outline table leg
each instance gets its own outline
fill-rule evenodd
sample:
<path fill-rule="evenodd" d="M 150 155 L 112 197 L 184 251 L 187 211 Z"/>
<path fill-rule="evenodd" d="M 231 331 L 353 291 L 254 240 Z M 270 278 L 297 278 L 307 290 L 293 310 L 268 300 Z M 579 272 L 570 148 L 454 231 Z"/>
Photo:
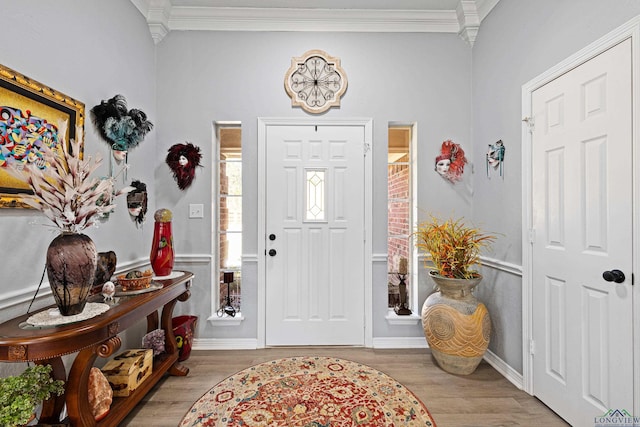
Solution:
<path fill-rule="evenodd" d="M 165 351 L 169 354 L 175 354 L 179 351 L 174 333 L 173 334 L 172 319 L 174 306 L 179 299 L 182 302 L 186 301 L 190 296 L 190 291 L 187 290 L 176 299 L 171 301 L 164 306 L 162 310 L 162 326 L 165 331 Z M 170 375 L 177 376 L 186 376 L 189 372 L 189 368 L 176 361 L 168 371 Z"/>
<path fill-rule="evenodd" d="M 73 426 L 92 427 L 97 424 L 91 412 L 88 399 L 88 382 L 90 371 L 95 361 L 98 356 L 105 358 L 111 355 L 120 348 L 121 342 L 120 337 L 116 336 L 110 338 L 102 343 L 84 349 L 79 352 L 74 361 L 70 371 L 66 387 L 66 400 L 69 417 Z"/>
<path fill-rule="evenodd" d="M 158 312 L 156 309 L 155 311 L 148 315 L 147 318 L 147 333 L 157 329 L 159 328 L 159 317 Z"/>
<path fill-rule="evenodd" d="M 40 417 L 40 422 L 44 422 L 53 424 L 59 422 L 61 412 L 62 412 L 65 402 L 65 393 L 59 396 L 53 396 L 49 399 L 43 402 L 42 411 Z M 55 358 L 38 361 L 35 364 L 42 365 L 51 365 L 52 369 L 51 376 L 54 380 L 61 380 L 66 381 L 66 371 L 61 357 L 55 357 Z"/>

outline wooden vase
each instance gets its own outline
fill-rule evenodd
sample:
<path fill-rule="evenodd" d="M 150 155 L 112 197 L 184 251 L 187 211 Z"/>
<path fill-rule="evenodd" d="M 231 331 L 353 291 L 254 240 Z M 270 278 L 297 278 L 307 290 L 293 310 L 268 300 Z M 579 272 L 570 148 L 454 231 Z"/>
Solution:
<path fill-rule="evenodd" d="M 481 276 L 471 279 L 452 279 L 439 276 L 431 272 L 430 276 L 436 284 L 438 291 L 429 296 L 422 307 L 422 322 L 425 335 L 431 351 L 439 366 L 447 372 L 460 375 L 467 375 L 474 372 L 488 348 L 491 330 L 491 322 L 489 314 L 484 304 L 478 301 L 471 292 L 482 280 Z"/>
<path fill-rule="evenodd" d="M 98 256 L 94 242 L 86 235 L 78 233 L 70 233 L 64 232 L 55 238 L 48 247 L 46 258 L 46 268 L 50 286 L 60 313 L 64 316 L 76 315 L 82 313 L 87 301 L 94 281 Z"/>

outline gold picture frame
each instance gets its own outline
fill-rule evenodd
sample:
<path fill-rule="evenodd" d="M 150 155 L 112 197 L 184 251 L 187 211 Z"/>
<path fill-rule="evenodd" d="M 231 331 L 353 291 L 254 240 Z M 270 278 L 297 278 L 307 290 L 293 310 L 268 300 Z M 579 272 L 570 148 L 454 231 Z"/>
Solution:
<path fill-rule="evenodd" d="M 85 104 L 0 64 L 0 151 L 0 201 L 0 208 L 31 208 L 21 200 L 21 194 L 30 194 L 31 192 L 27 184 L 6 171 L 6 167 L 15 159 L 15 150 L 9 150 L 8 145 L 13 144 L 16 138 L 11 135 L 8 122 L 12 119 L 12 114 L 18 110 L 23 113 L 22 119 L 29 117 L 34 119 L 39 123 L 49 123 L 57 130 L 57 123 L 65 122 L 66 128 L 64 145 L 65 149 L 70 150 L 70 141 L 75 140 L 77 131 L 82 133 L 78 138 L 83 144 L 84 138 Z M 79 148 L 82 156 L 83 145 Z"/>

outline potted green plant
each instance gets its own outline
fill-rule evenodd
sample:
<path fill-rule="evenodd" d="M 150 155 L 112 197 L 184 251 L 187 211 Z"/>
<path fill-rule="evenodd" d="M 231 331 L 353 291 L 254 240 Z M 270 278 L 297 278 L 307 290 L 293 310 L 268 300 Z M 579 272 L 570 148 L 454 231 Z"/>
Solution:
<path fill-rule="evenodd" d="M 481 282 L 482 276 L 474 267 L 478 265 L 481 249 L 490 246 L 496 237 L 475 227 L 469 227 L 460 219 L 440 220 L 432 215 L 429 220 L 419 224 L 415 233 L 417 247 L 431 255 L 430 276 L 436 286 L 436 291 L 429 296 L 422 307 L 422 323 L 426 338 L 432 353 L 441 368 L 450 373 L 465 375 L 472 373 L 476 369 L 488 347 L 491 330 L 491 320 L 485 305 L 477 300 L 471 291 Z"/>
<path fill-rule="evenodd" d="M 0 425 L 4 427 L 20 426 L 25 425 L 33 418 L 37 406 L 43 401 L 48 399 L 54 395 L 59 397 L 64 391 L 64 382 L 61 380 L 54 380 L 50 375 L 53 368 L 49 365 L 35 365 L 28 368 L 19 375 L 0 378 Z"/>

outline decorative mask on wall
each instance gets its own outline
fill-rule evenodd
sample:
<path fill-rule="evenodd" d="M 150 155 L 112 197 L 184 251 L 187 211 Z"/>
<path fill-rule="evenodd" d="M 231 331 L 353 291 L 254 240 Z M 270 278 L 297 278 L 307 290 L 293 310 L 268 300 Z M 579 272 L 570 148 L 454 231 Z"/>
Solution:
<path fill-rule="evenodd" d="M 488 150 L 486 156 L 486 165 L 487 175 L 490 179 L 490 173 L 491 169 L 498 171 L 500 176 L 504 178 L 503 173 L 503 165 L 505 153 L 505 148 L 502 140 L 498 140 L 495 144 L 489 144 Z"/>
<path fill-rule="evenodd" d="M 92 121 L 102 137 L 110 146 L 113 151 L 113 157 L 119 162 L 126 159 L 127 152 L 141 143 L 148 132 L 153 128 L 153 124 L 148 120 L 146 115 L 143 111 L 136 109 L 128 109 L 125 97 L 119 94 L 108 100 L 104 100 L 98 105 L 94 106 L 91 110 Z"/>
<path fill-rule="evenodd" d="M 444 178 L 454 183 L 462 179 L 462 175 L 464 171 L 464 166 L 467 162 L 464 151 L 459 145 L 450 140 L 447 140 L 442 143 L 440 155 L 435 158 L 435 170 Z"/>
<path fill-rule="evenodd" d="M 134 180 L 131 185 L 134 189 L 129 192 L 127 196 L 127 204 L 129 213 L 138 225 L 143 224 L 147 210 L 147 189 L 145 184 L 138 180 Z"/>
<path fill-rule="evenodd" d="M 191 185 L 195 176 L 196 167 L 201 166 L 200 163 L 201 159 L 200 148 L 190 143 L 184 144 L 178 143 L 169 148 L 166 162 L 173 173 L 174 178 L 177 182 L 179 188 L 183 190 Z"/>
<path fill-rule="evenodd" d="M 117 265 L 117 254 L 113 251 L 106 251 L 104 252 L 99 252 L 93 286 L 96 289 L 92 292 L 96 293 L 99 288 L 106 282 L 110 280 L 114 273 Z"/>

